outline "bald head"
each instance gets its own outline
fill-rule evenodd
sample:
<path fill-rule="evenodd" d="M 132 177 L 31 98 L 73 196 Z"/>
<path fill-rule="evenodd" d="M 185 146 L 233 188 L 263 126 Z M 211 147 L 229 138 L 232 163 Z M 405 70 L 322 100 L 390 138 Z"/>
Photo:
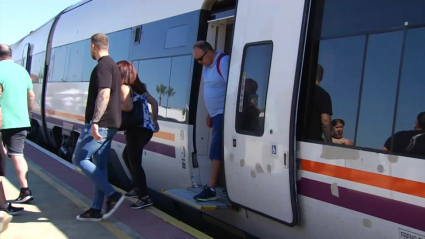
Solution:
<path fill-rule="evenodd" d="M 208 67 L 213 63 L 217 53 L 216 52 L 208 42 L 202 40 L 197 42 L 193 45 L 193 56 L 198 63 L 199 63 L 207 67 Z"/>
<path fill-rule="evenodd" d="M 4 44 L 0 44 L 0 60 L 2 60 L 11 59 L 12 55 L 12 51 L 10 47 L 8 45 Z"/>

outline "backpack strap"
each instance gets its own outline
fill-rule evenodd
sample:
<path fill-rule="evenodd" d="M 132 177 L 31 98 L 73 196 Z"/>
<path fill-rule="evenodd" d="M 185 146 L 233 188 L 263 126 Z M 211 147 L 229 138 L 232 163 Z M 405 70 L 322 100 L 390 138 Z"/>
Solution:
<path fill-rule="evenodd" d="M 220 67 L 219 69 L 220 63 L 222 58 L 228 54 L 225 53 L 223 53 L 218 57 L 216 65 L 217 71 L 220 75 L 223 79 L 222 73 L 221 75 Z"/>

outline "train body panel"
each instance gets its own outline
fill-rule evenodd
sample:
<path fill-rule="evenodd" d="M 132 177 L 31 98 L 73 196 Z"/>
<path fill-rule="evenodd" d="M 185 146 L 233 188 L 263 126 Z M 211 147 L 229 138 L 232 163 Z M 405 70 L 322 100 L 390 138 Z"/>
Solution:
<path fill-rule="evenodd" d="M 12 46 L 13 60 L 27 68 L 33 80 L 36 101 L 31 117 L 35 134 L 46 129 L 48 139 L 45 143 L 53 150 L 68 160 L 83 125 L 89 78 L 96 61 L 92 59 L 89 50 L 91 35 L 99 32 L 107 34 L 110 40 L 110 55 L 115 61 L 128 60 L 134 64 L 142 81 L 147 84 L 148 90 L 158 101 L 160 132 L 156 133 L 143 154 L 143 166 L 147 176 L 148 187 L 201 210 L 206 215 L 261 238 L 402 238 L 425 237 L 425 226 L 421 219 L 425 213 L 425 178 L 423 171 L 425 157 L 382 150 L 388 137 L 399 131 L 411 128 L 418 113 L 423 110 L 423 84 L 425 55 L 425 4 L 418 0 L 380 2 L 367 0 L 351 1 L 309 1 L 273 0 L 266 3 L 258 0 L 214 0 L 108 1 L 94 0 L 81 2 L 71 7 Z M 224 155 L 225 166 L 218 189 L 219 203 L 197 203 L 191 199 L 209 180 L 211 163 L 208 159 L 212 130 L 204 124 L 207 113 L 203 98 L 202 68 L 192 57 L 192 44 L 204 38 L 215 48 L 231 55 L 225 110 Z M 318 63 L 324 67 L 324 81 L 320 84 L 332 97 L 332 118 L 344 119 L 345 134 L 356 146 L 332 144 L 308 138 Z M 120 187 L 129 189 L 131 176 L 122 155 L 126 136 L 120 132 L 113 138 L 109 174 Z M 257 82 L 257 92 L 248 93 L 253 80 Z M 256 118 L 244 111 L 258 109 Z M 253 119 L 245 123 L 240 119 Z"/>

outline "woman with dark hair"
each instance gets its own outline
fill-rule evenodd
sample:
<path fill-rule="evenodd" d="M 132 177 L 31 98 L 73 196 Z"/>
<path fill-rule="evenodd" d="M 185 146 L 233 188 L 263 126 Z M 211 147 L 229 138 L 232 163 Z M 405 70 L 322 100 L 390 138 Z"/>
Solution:
<path fill-rule="evenodd" d="M 147 143 L 151 140 L 153 133 L 159 130 L 157 119 L 158 113 L 158 103 L 149 93 L 146 88 L 146 85 L 139 80 L 135 67 L 129 61 L 121 61 L 117 63 L 121 76 L 122 84 L 121 89 L 122 101 L 121 108 L 123 111 L 130 112 L 133 108 L 133 102 L 141 100 L 143 103 L 144 120 L 143 124 L 137 127 L 125 131 L 126 139 L 126 146 L 123 152 L 123 158 L 130 170 L 133 180 L 133 189 L 125 195 L 128 197 L 132 197 L 140 199 L 135 204 L 131 205 L 131 209 L 139 209 L 147 207 L 153 204 L 148 194 L 148 190 L 146 180 L 146 176 L 142 166 L 142 156 L 143 150 Z M 151 106 L 152 110 L 152 116 L 149 111 L 148 102 Z"/>
<path fill-rule="evenodd" d="M 333 143 L 347 145 L 354 145 L 354 143 L 348 139 L 343 138 L 343 129 L 345 125 L 345 124 L 344 120 L 340 119 L 335 119 L 333 120 L 332 121 L 333 130 L 332 141 Z"/>

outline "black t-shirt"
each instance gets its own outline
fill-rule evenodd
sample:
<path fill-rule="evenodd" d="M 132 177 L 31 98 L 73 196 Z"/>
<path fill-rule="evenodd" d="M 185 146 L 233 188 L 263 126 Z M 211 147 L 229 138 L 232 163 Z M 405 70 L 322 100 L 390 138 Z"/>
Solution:
<path fill-rule="evenodd" d="M 89 123 L 93 118 L 97 96 L 100 89 L 107 88 L 111 89 L 109 101 L 105 112 L 98 123 L 99 127 L 114 128 L 119 128 L 121 124 L 121 79 L 119 70 L 116 64 L 110 56 L 103 56 L 98 60 L 98 64 L 93 70 L 90 79 L 87 102 L 85 116 L 85 122 Z"/>
<path fill-rule="evenodd" d="M 408 154 L 412 155 L 425 157 L 425 134 L 420 136 L 416 138 L 415 142 L 416 143 L 411 145 L 412 139 L 415 136 L 420 134 L 425 133 L 425 131 L 423 130 L 412 130 L 408 131 L 401 131 L 394 134 L 394 138 L 393 147 L 391 150 L 391 140 L 393 137 L 389 137 L 385 143 L 385 148 L 392 151 L 392 152 L 402 154 Z M 409 147 L 410 151 L 405 150 Z"/>
<path fill-rule="evenodd" d="M 330 95 L 321 87 L 319 85 L 315 85 L 313 99 L 312 111 L 311 116 L 309 132 L 309 139 L 323 141 L 322 137 L 323 133 L 321 118 L 321 114 L 325 113 L 332 116 L 332 104 Z"/>

